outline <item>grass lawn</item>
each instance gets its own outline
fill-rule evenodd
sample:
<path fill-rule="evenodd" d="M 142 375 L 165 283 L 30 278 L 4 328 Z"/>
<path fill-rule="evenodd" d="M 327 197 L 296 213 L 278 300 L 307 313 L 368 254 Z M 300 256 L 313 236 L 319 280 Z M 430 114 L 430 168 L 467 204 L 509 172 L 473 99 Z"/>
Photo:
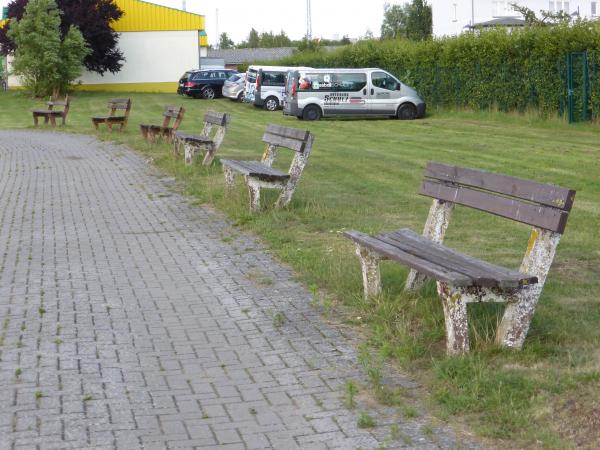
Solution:
<path fill-rule="evenodd" d="M 425 119 L 409 122 L 390 120 L 324 120 L 317 123 L 304 122 L 222 99 L 211 101 L 193 100 L 167 94 L 134 94 L 129 128 L 122 134 L 100 131 L 98 137 L 127 144 L 152 158 L 158 167 L 176 176 L 196 202 L 213 205 L 228 214 L 240 229 L 249 230 L 261 236 L 275 254 L 295 268 L 299 278 L 313 290 L 325 313 L 338 304 L 346 321 L 368 330 L 368 344 L 423 382 L 430 395 L 432 411 L 443 420 L 462 423 L 500 447 L 600 448 L 600 175 L 600 126 L 587 124 L 570 126 L 561 121 L 495 113 L 433 112 Z M 416 195 L 427 160 L 483 169 L 577 189 L 575 203 L 522 353 L 501 350 L 493 345 L 494 331 L 503 310 L 499 305 L 470 305 L 472 352 L 466 357 L 445 358 L 443 312 L 432 282 L 416 296 L 401 292 L 407 269 L 387 261 L 382 268 L 384 294 L 378 302 L 364 303 L 359 265 L 352 243 L 340 234 L 351 227 L 368 233 L 407 227 L 422 230 L 431 200 Z M 158 123 L 164 104 L 182 104 L 187 111 L 181 130 L 199 132 L 204 111 L 211 109 L 232 113 L 232 124 L 217 157 L 258 159 L 264 150 L 261 137 L 267 123 L 310 129 L 316 136 L 312 154 L 289 210 L 277 211 L 270 209 L 277 193 L 265 194 L 262 213 L 249 214 L 247 195 L 242 186 L 231 197 L 225 197 L 220 165 L 184 167 L 182 159 L 174 160 L 167 145 L 148 146 L 141 138 L 138 123 Z M 447 245 L 498 264 L 517 268 L 527 245 L 529 227 L 458 206 L 447 233 Z M 106 99 L 120 95 L 83 93 L 75 95 L 65 131 L 94 134 L 89 117 L 105 111 Z M 0 93 L 0 128 L 32 127 L 31 108 L 40 105 L 19 92 Z M 292 154 L 281 149 L 278 167 L 287 169 Z"/>

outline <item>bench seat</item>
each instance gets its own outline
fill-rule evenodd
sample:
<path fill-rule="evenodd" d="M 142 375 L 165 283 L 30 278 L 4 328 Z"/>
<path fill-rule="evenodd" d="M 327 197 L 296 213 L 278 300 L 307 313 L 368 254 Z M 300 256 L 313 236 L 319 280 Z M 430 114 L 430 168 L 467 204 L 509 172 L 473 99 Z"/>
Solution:
<path fill-rule="evenodd" d="M 31 111 L 35 114 L 42 115 L 50 115 L 61 116 L 64 114 L 63 111 L 57 110 L 33 110 Z"/>
<path fill-rule="evenodd" d="M 176 132 L 175 135 L 177 139 L 186 142 L 191 142 L 203 144 L 211 144 L 215 141 L 211 138 L 200 134 L 192 134 L 180 132 Z"/>
<path fill-rule="evenodd" d="M 458 287 L 480 287 L 510 289 L 516 289 L 531 284 L 537 283 L 537 277 L 510 270 L 461 253 L 434 242 L 409 229 L 403 229 L 393 232 L 380 234 L 372 236 L 356 231 L 349 231 L 344 234 L 361 245 L 374 251 L 389 259 L 400 262 L 416 270 L 437 280 L 446 282 Z"/>
<path fill-rule="evenodd" d="M 249 176 L 264 181 L 269 181 L 269 182 L 286 180 L 290 178 L 289 174 L 280 171 L 267 166 L 259 161 L 250 161 L 228 160 L 224 159 L 220 161 L 222 165 L 230 168 L 242 175 Z"/>
<path fill-rule="evenodd" d="M 104 122 L 122 122 L 126 120 L 128 118 L 125 116 L 95 116 L 91 118 L 93 121 Z"/>

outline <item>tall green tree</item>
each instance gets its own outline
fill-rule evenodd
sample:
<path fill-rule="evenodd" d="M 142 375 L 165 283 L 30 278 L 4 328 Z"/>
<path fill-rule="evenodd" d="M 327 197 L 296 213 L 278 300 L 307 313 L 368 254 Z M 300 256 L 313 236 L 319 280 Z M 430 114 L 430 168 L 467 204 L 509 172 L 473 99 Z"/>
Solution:
<path fill-rule="evenodd" d="M 412 0 L 411 3 L 403 5 L 391 5 L 387 2 L 384 6 L 384 19 L 381 28 L 381 35 L 382 39 L 392 39 L 401 37 L 413 40 L 424 40 L 432 37 L 432 9 L 426 0 Z"/>
<path fill-rule="evenodd" d="M 226 32 L 223 32 L 219 37 L 219 48 L 222 49 L 229 49 L 234 48 L 234 44 L 233 40 L 230 39 Z"/>
<path fill-rule="evenodd" d="M 247 42 L 247 47 L 252 48 L 258 48 L 260 45 L 260 37 L 258 31 L 253 28 L 252 28 L 249 34 Z"/>
<path fill-rule="evenodd" d="M 51 94 L 57 96 L 67 90 L 70 83 L 82 73 L 84 57 L 90 52 L 80 31 L 74 25 L 69 28 L 63 39 L 61 39 L 60 25 L 61 21 L 59 11 L 55 0 L 30 0 L 27 5 L 23 17 L 18 21 L 12 20 L 8 33 L 9 38 L 15 43 L 15 50 L 12 71 L 23 79 L 24 85 L 31 90 L 34 95 L 38 96 Z"/>

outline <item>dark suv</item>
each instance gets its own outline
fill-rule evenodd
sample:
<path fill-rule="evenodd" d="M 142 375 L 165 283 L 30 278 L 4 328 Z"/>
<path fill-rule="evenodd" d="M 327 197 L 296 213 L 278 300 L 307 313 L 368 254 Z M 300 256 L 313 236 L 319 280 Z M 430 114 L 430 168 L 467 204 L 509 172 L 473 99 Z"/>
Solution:
<path fill-rule="evenodd" d="M 179 81 L 179 85 L 177 93 L 181 95 L 185 95 L 196 98 L 212 99 L 218 96 L 222 96 L 222 88 L 225 81 L 232 75 L 237 73 L 236 71 L 224 69 L 213 69 L 209 70 L 191 70 L 186 72 Z"/>

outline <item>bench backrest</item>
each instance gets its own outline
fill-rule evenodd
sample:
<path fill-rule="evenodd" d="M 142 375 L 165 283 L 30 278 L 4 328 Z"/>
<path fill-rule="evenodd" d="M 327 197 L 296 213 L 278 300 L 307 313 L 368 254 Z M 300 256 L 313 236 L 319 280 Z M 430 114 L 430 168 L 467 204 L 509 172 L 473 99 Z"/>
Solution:
<path fill-rule="evenodd" d="M 110 116 L 114 116 L 117 110 L 124 110 L 124 115 L 127 119 L 131 108 L 131 99 L 128 98 L 126 99 L 115 98 L 108 101 L 108 107 L 110 110 Z"/>
<path fill-rule="evenodd" d="M 277 151 L 279 147 L 283 147 L 293 150 L 295 153 L 288 172 L 293 183 L 299 179 L 304 169 L 311 151 L 314 138 L 312 134 L 307 130 L 303 130 L 279 126 L 280 125 L 268 124 L 262 139 L 267 145 L 266 149 L 262 157 L 261 162 L 267 166 L 271 167 L 277 155 Z"/>
<path fill-rule="evenodd" d="M 224 127 L 228 125 L 230 118 L 229 114 L 212 111 L 208 111 L 204 117 L 204 123 Z"/>
<path fill-rule="evenodd" d="M 575 191 L 557 186 L 478 170 L 429 162 L 426 169 L 425 176 L 420 189 L 420 194 L 441 200 L 466 206 L 530 225 L 562 234 L 574 201 Z"/>
<path fill-rule="evenodd" d="M 311 136 L 309 131 L 279 126 L 280 125 L 269 124 L 263 136 L 262 140 L 268 144 L 287 148 L 295 151 L 301 153 L 305 152 Z"/>
<path fill-rule="evenodd" d="M 170 121 L 174 118 L 174 122 L 172 128 L 175 132 L 179 127 L 183 119 L 185 112 L 185 108 L 178 106 L 166 106 L 163 115 L 164 117 L 162 127 L 169 127 Z"/>
<path fill-rule="evenodd" d="M 50 110 L 54 110 L 55 105 L 56 106 L 62 106 L 63 108 L 62 113 L 65 118 L 68 113 L 70 105 L 70 99 L 68 95 L 66 95 L 64 99 L 65 100 L 53 100 L 52 96 L 47 103 L 49 111 Z"/>

